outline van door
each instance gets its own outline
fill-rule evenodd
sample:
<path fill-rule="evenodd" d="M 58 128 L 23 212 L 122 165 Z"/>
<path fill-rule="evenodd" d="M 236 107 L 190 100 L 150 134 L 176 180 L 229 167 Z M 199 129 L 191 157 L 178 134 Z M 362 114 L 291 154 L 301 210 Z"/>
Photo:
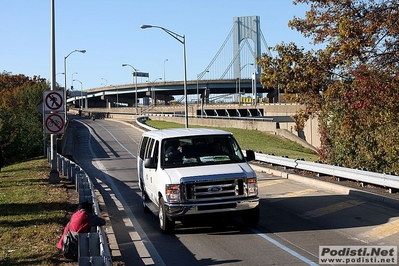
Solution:
<path fill-rule="evenodd" d="M 143 181 L 144 181 L 143 173 L 144 171 L 144 165 L 145 153 L 149 137 L 143 136 L 145 137 L 142 137 L 139 147 L 137 159 L 137 167 L 138 175 L 139 189 L 142 190 L 144 185 Z"/>
<path fill-rule="evenodd" d="M 159 167 L 159 141 L 153 139 L 152 138 L 148 144 L 148 148 L 146 152 L 146 158 L 151 158 L 153 163 L 151 168 L 145 168 L 145 184 L 148 197 L 153 201 L 153 202 L 158 204 L 157 189 L 156 191 L 155 183 L 157 179 L 157 173 L 159 173 L 158 169 Z"/>

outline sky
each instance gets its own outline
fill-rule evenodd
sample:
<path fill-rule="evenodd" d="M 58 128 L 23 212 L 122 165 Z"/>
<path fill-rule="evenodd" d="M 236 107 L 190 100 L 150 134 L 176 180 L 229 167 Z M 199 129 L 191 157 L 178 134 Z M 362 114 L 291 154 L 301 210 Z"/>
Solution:
<path fill-rule="evenodd" d="M 294 42 L 298 45 L 310 49 L 310 40 L 305 38 L 298 32 L 288 27 L 288 21 L 295 16 L 303 18 L 309 7 L 302 5 L 293 5 L 291 0 L 216 0 L 212 1 L 174 0 L 165 1 L 155 0 L 136 1 L 130 0 L 55 0 L 55 51 L 56 81 L 64 87 L 64 59 L 67 55 L 66 79 L 68 89 L 74 79 L 82 81 L 73 83 L 74 87 L 83 90 L 105 86 L 132 84 L 132 67 L 122 67 L 122 64 L 129 64 L 142 72 L 149 73 L 151 82 L 160 78 L 166 81 L 180 81 L 184 79 L 183 56 L 183 45 L 159 28 L 141 29 L 139 25 L 146 24 L 164 27 L 186 38 L 187 68 L 187 80 L 194 80 L 210 63 L 222 46 L 233 26 L 233 17 L 260 16 L 260 26 L 268 46 L 272 47 L 283 42 Z M 51 0 L 0 0 L 0 70 L 16 74 L 23 74 L 30 77 L 39 76 L 50 81 L 51 73 Z M 86 50 L 86 53 L 72 52 L 76 50 Z M 138 79 L 138 83 L 146 81 Z"/>

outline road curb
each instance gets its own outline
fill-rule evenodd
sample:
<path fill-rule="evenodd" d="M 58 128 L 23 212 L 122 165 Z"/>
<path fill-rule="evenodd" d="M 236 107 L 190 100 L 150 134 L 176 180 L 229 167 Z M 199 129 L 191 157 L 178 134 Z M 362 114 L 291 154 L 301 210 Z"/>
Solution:
<path fill-rule="evenodd" d="M 116 260 L 120 260 L 121 259 L 121 255 L 120 251 L 112 225 L 105 202 L 103 196 L 99 190 L 95 189 L 97 199 L 100 209 L 102 215 L 101 216 L 105 221 L 106 223 L 104 227 L 106 234 L 108 242 L 108 246 L 110 250 L 110 254 L 113 261 L 116 259 Z M 102 181 L 95 177 L 94 178 L 99 186 L 103 186 Z"/>

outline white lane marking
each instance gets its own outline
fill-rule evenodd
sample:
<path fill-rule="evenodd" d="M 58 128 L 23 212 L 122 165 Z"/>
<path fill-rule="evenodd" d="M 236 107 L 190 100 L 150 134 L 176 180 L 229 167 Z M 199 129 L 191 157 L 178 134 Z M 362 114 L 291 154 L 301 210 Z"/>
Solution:
<path fill-rule="evenodd" d="M 110 131 L 106 128 L 100 124 L 98 122 L 98 125 L 102 127 L 105 131 L 107 131 L 114 140 L 127 152 L 134 158 L 136 159 L 137 157 L 124 146 Z M 90 128 L 90 132 L 92 132 L 91 130 Z"/>
<path fill-rule="evenodd" d="M 105 168 L 100 161 L 94 161 L 104 173 L 106 178 L 109 183 L 111 188 L 114 192 L 117 198 L 121 199 L 121 202 L 128 216 L 130 221 L 133 221 L 133 224 L 136 224 L 136 230 L 141 238 L 142 241 L 138 242 L 143 242 L 152 258 L 156 263 L 155 265 L 166 265 L 161 258 L 155 248 L 150 241 L 144 231 L 141 227 L 128 206 L 113 183 L 113 182 L 109 177 Z M 279 248 L 287 252 L 293 256 L 306 263 L 313 266 L 319 265 L 310 260 L 273 239 L 260 232 L 255 229 L 251 228 L 250 230 L 252 231 L 269 242 L 275 245 Z M 89 138 L 89 149 L 95 159 L 94 153 L 91 148 L 90 141 L 92 130 L 89 128 L 90 133 Z M 123 146 L 108 130 L 104 128 L 119 144 L 123 147 Z M 138 240 L 134 241 L 136 246 L 137 241 Z M 144 261 L 145 255 L 142 259 Z M 131 234 L 130 236 L 133 242 Z M 126 220 L 125 225 L 127 221 Z"/>
<path fill-rule="evenodd" d="M 317 266 L 318 266 L 318 264 L 303 256 L 291 249 L 282 244 L 275 240 L 269 237 L 264 234 L 253 228 L 250 228 L 250 230 L 257 234 L 259 236 L 263 238 L 269 242 L 273 244 L 279 248 L 287 252 L 291 255 L 308 264 L 308 265 Z"/>
<path fill-rule="evenodd" d="M 154 246 L 146 234 L 133 214 L 129 206 L 124 199 L 108 174 L 107 170 L 101 162 L 97 160 L 95 155 L 90 144 L 92 133 L 92 129 L 82 122 L 78 121 L 87 127 L 90 133 L 89 135 L 88 144 L 90 152 L 99 170 L 101 170 L 115 196 L 114 201 L 117 207 L 118 206 L 122 205 L 128 219 L 124 221 L 126 227 L 130 228 L 134 227 L 138 234 L 139 235 L 133 235 L 129 233 L 130 238 L 135 246 L 138 253 L 139 253 L 140 257 L 145 265 L 166 265 L 159 254 Z M 107 130 L 120 145 L 122 146 L 119 141 L 117 141 L 113 135 Z M 137 241 L 139 239 L 142 241 Z M 147 255 L 150 254 L 150 257 Z"/>

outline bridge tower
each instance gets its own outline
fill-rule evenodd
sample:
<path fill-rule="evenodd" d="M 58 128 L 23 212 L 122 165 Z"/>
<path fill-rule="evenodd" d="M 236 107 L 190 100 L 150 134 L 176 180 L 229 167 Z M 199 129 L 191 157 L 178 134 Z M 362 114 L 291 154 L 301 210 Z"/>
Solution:
<path fill-rule="evenodd" d="M 247 16 L 243 17 L 234 17 L 233 20 L 234 35 L 233 36 L 233 51 L 235 59 L 234 62 L 234 79 L 241 78 L 241 67 L 240 52 L 240 48 L 241 42 L 245 41 L 245 39 L 251 39 L 254 44 L 254 53 L 255 51 L 254 60 L 254 69 L 256 69 L 255 75 L 256 79 L 254 80 L 259 80 L 260 67 L 256 64 L 256 57 L 261 57 L 261 37 L 260 20 L 260 16 Z"/>

